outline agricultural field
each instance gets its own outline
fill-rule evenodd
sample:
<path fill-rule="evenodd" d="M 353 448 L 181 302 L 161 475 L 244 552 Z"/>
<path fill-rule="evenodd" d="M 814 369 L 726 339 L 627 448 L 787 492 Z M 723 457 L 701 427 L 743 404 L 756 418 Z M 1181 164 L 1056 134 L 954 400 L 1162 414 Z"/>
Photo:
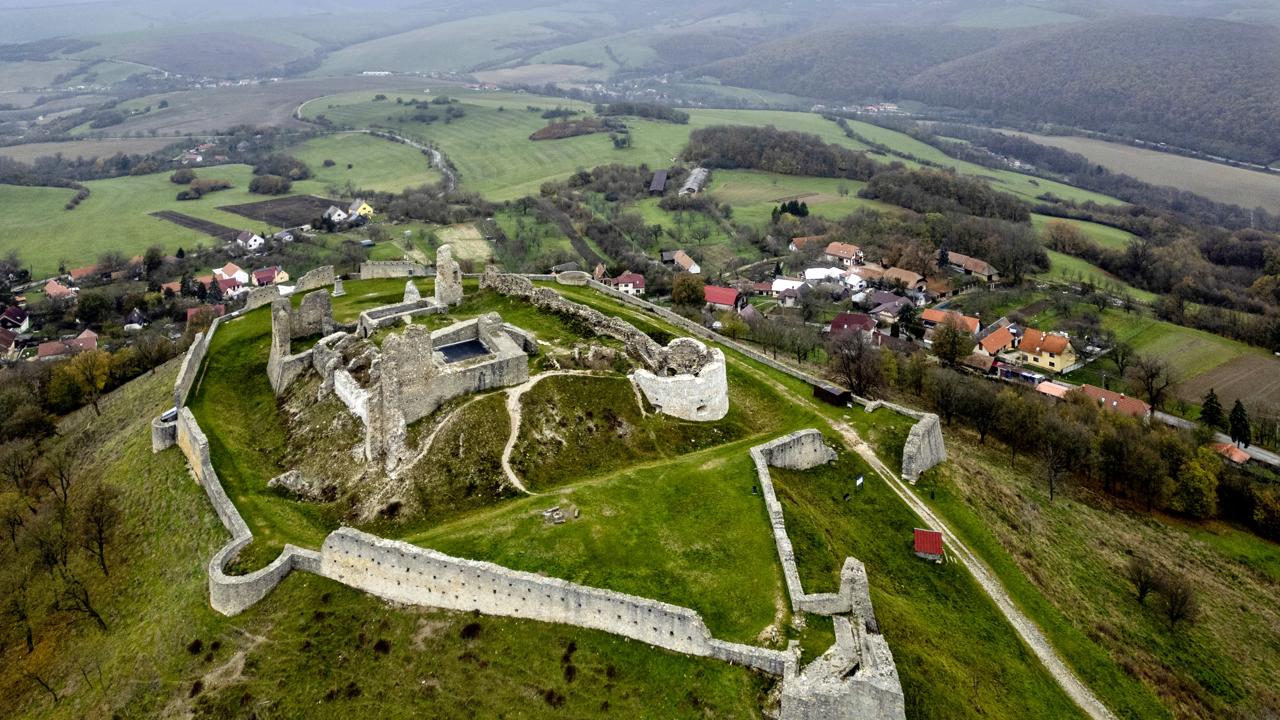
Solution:
<path fill-rule="evenodd" d="M 1280 174 L 1267 173 L 1179 155 L 1096 139 L 1073 136 L 1049 136 L 1020 133 L 1009 133 L 1020 135 L 1036 142 L 1080 154 L 1114 172 L 1126 174 L 1153 185 L 1171 186 L 1198 194 L 1218 202 L 1240 205 L 1247 208 L 1260 207 L 1274 213 L 1280 211 Z"/>
<path fill-rule="evenodd" d="M 538 86 L 551 83 L 572 85 L 576 83 L 606 79 L 606 73 L 597 68 L 567 63 L 537 63 L 475 72 L 471 74 L 481 83 L 508 84 L 517 83 Z"/>
<path fill-rule="evenodd" d="M 220 206 L 219 210 L 235 214 L 253 221 L 276 227 L 295 227 L 309 223 L 316 218 L 321 216 L 331 205 L 342 204 L 345 210 L 346 203 L 315 196 L 294 196 L 281 198 L 262 200 L 245 204 Z"/>
<path fill-rule="evenodd" d="M 49 87 L 57 76 L 74 70 L 80 63 L 75 60 L 51 60 L 47 61 L 8 61 L 0 62 L 0 103 L 5 102 L 3 93 L 18 91 L 28 87 L 39 88 Z"/>
<path fill-rule="evenodd" d="M 221 206 L 261 201 L 264 197 L 247 191 L 252 169 L 240 164 L 197 170 L 200 177 L 231 180 L 233 188 L 216 192 L 194 201 L 178 201 L 174 198 L 181 187 L 168 181 L 169 172 L 86 182 L 91 194 L 73 211 L 63 207 L 75 192 L 68 189 L 0 185 L 0 209 L 7 218 L 8 228 L 0 239 L 0 253 L 17 250 L 38 278 L 54 273 L 62 260 L 70 267 L 92 264 L 103 252 L 116 249 L 127 256 L 140 255 L 151 245 L 161 245 L 167 252 L 214 244 L 204 232 L 184 229 L 149 214 L 169 210 L 233 228 L 263 230 L 262 226 L 217 208 Z M 325 188 L 315 180 L 294 183 L 294 194 L 323 193 Z"/>
<path fill-rule="evenodd" d="M 767 224 L 774 209 L 782 202 L 794 199 L 805 202 L 813 215 L 834 219 L 842 217 L 862 208 L 892 211 L 901 209 L 882 202 L 857 197 L 858 191 L 866 184 L 862 182 L 827 178 L 802 177 L 747 170 L 716 170 L 707 191 L 718 201 L 729 203 L 733 208 L 733 219 L 738 222 L 759 226 Z"/>
<path fill-rule="evenodd" d="M 452 246 L 454 258 L 459 261 L 467 260 L 482 264 L 490 260 L 493 256 L 493 249 L 490 242 L 486 240 L 478 229 L 472 224 L 468 223 L 444 227 L 435 231 L 440 244 L 448 244 Z"/>
<path fill-rule="evenodd" d="M 344 187 L 348 182 L 358 189 L 397 193 L 407 188 L 436 183 L 442 178 L 440 172 L 430 166 L 429 158 L 410 146 L 362 133 L 344 133 L 315 138 L 286 150 L 311 167 L 314 181 L 329 187 Z M 324 160 L 334 160 L 334 167 L 324 167 Z"/>
<path fill-rule="evenodd" d="M 329 55 L 313 76 L 343 75 L 371 71 L 427 72 L 432 71 L 467 71 L 481 65 L 491 65 L 526 55 L 520 50 L 540 44 L 552 44 L 572 28 L 611 22 L 611 18 L 605 14 L 564 5 L 565 9 L 541 8 L 500 13 L 439 23 L 345 47 Z"/>
<path fill-rule="evenodd" d="M 174 138 L 117 138 L 87 139 L 63 142 L 34 143 L 0 147 L 0 156 L 29 164 L 37 158 L 59 154 L 67 158 L 78 158 L 109 157 L 117 153 L 132 154 L 146 154 L 160 150 L 176 142 Z M 0 94 L 0 102 L 4 102 L 4 96 Z"/>
<path fill-rule="evenodd" d="M 722 124 L 773 125 L 780 129 L 817 134 L 826 141 L 862 151 L 868 147 L 845 136 L 835 124 L 813 113 L 761 110 L 691 109 L 688 125 L 630 119 L 633 147 L 618 151 L 604 134 L 534 142 L 527 137 L 547 123 L 538 113 L 525 110 L 531 104 L 545 110 L 558 106 L 590 112 L 590 105 L 574 101 L 498 92 L 473 92 L 451 87 L 436 87 L 431 94 L 420 91 L 388 91 L 389 96 L 422 99 L 444 94 L 460 100 L 467 116 L 448 124 L 438 122 L 428 125 L 408 120 L 415 110 L 372 100 L 372 92 L 356 92 L 320 98 L 305 105 L 304 117 L 324 116 L 335 123 L 358 128 L 384 126 L 415 140 L 436 143 L 458 167 L 462 185 L 498 201 L 536 192 L 540 183 L 564 177 L 580 168 L 616 162 L 632 165 L 666 166 L 680 154 L 692 129 Z M 1115 200 L 1057 183 L 1007 171 L 992 170 L 953 160 L 930 146 L 893 131 L 857 122 L 854 130 L 878 142 L 966 173 L 990 179 L 995 187 L 1030 199 L 1047 192 L 1071 199 L 1115 204 Z"/>

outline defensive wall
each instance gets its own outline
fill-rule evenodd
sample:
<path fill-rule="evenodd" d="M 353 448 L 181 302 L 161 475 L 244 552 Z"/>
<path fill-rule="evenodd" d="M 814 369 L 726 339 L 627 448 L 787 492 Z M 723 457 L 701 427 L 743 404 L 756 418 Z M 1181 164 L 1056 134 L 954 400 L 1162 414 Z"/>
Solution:
<path fill-rule="evenodd" d="M 778 545 L 794 609 L 834 615 L 836 642 L 822 657 L 800 670 L 796 644 L 782 651 L 714 639 L 699 614 L 691 609 L 454 556 L 342 527 L 327 536 L 319 552 L 288 545 L 270 565 L 247 575 L 227 575 L 225 568 L 254 536 L 226 493 L 212 464 L 208 441 L 186 403 L 211 339 L 220 324 L 243 314 L 239 311 L 218 319 L 189 350 L 174 390 L 179 409 L 175 422 L 153 422 L 153 447 L 157 451 L 172 444 L 178 445 L 231 538 L 208 563 L 210 603 L 215 610 L 230 617 L 259 602 L 292 570 L 311 572 L 397 602 L 487 613 L 598 629 L 679 653 L 716 658 L 782 677 L 781 719 L 790 720 L 873 718 L 891 720 L 905 718 L 900 686 L 890 650 L 876 631 L 863 567 L 848 557 L 841 573 L 840 591 L 829 596 L 803 594 L 767 466 L 803 469 L 829 461 L 833 455 L 816 430 L 803 431 L 751 448 L 776 534 L 787 542 Z M 445 328 L 449 340 L 462 331 Z M 278 316 L 288 321 L 288 311 L 280 306 Z M 489 322 L 505 330 L 499 318 Z"/>
<path fill-rule="evenodd" d="M 363 261 L 360 267 L 360 279 L 374 279 L 418 277 L 426 277 L 430 274 L 428 268 L 420 263 L 409 261 Z"/>

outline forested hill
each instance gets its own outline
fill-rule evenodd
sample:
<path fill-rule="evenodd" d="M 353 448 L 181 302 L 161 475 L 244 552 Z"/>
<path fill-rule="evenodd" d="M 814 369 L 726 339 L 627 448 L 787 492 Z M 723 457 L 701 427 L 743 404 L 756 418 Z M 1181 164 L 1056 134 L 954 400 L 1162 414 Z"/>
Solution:
<path fill-rule="evenodd" d="M 1052 122 L 1184 146 L 1241 159 L 1266 162 L 1280 158 L 1280 133 L 1275 132 L 1280 111 L 1280 31 L 1273 27 L 1203 19 L 1150 16 L 1117 18 L 1028 30 L 1000 31 L 945 28 L 826 31 L 790 38 L 701 69 L 727 83 L 847 102 L 881 99 L 914 99 L 937 105 L 995 114 L 996 120 Z"/>
<path fill-rule="evenodd" d="M 902 84 L 929 68 L 997 46 L 1003 36 L 995 30 L 947 27 L 865 28 L 824 31 L 796 36 L 761 46 L 741 56 L 720 61 L 701 68 L 699 72 L 717 77 L 725 84 L 763 89 L 817 98 L 825 98 L 856 102 L 866 99 L 896 97 Z"/>
<path fill-rule="evenodd" d="M 1213 20 L 1142 17 L 1066 26 L 959 59 L 921 73 L 904 86 L 904 94 L 930 103 L 992 110 L 1008 118 L 1055 122 L 1189 146 L 1240 158 L 1267 161 L 1280 157 L 1280 133 L 1276 132 L 1280 109 L 1280 29 Z"/>

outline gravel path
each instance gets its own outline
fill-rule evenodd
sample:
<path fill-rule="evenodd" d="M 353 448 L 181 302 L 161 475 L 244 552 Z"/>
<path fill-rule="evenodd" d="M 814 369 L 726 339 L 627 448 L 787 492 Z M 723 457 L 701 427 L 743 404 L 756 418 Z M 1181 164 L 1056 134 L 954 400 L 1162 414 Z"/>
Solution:
<path fill-rule="evenodd" d="M 511 426 L 510 433 L 502 454 L 501 465 L 509 483 L 525 494 L 536 495 L 526 487 L 510 465 L 511 454 L 518 439 L 522 416 L 520 400 L 523 395 L 544 379 L 557 376 L 573 376 L 594 375 L 591 371 L 573 370 L 556 370 L 542 373 L 534 376 L 524 383 L 506 390 L 506 404 L 510 419 Z"/>

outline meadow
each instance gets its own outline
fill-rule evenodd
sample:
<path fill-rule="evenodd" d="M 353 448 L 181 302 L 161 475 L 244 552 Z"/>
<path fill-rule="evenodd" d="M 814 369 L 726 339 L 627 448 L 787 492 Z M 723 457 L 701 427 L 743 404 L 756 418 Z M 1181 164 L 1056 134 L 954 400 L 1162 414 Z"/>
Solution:
<path fill-rule="evenodd" d="M 1159 296 L 1151 292 L 1135 287 L 1121 279 L 1081 259 L 1051 250 L 1046 250 L 1050 261 L 1050 271 L 1035 276 L 1045 279 L 1078 283 L 1086 281 L 1101 289 L 1124 293 L 1143 303 L 1153 303 Z"/>
<path fill-rule="evenodd" d="M 1032 226 L 1039 232 L 1043 232 L 1045 226 L 1052 222 L 1064 222 L 1078 229 L 1091 241 L 1104 248 L 1118 250 L 1123 250 L 1127 249 L 1131 240 L 1136 239 L 1134 235 L 1121 229 L 1097 223 L 1080 220 L 1052 217 L 1033 213 L 1031 217 Z"/>
<path fill-rule="evenodd" d="M 169 252 L 216 244 L 212 237 L 148 215 L 158 211 L 174 211 L 230 227 L 263 231 L 261 224 L 217 208 L 221 206 L 261 201 L 268 197 L 247 192 L 252 169 L 245 165 L 227 165 L 197 169 L 198 177 L 230 180 L 235 187 L 213 193 L 194 201 L 176 201 L 180 186 L 170 182 L 168 172 L 86 182 L 92 194 L 72 211 L 62 207 L 75 192 L 68 189 L 0 185 L 0 208 L 8 216 L 9 229 L 0 240 L 0 253 L 17 249 L 37 277 L 52 275 L 63 261 L 67 267 L 90 265 L 107 250 L 117 250 L 128 256 L 140 255 L 150 246 L 159 245 Z M 330 188 L 350 180 L 358 187 L 392 190 L 438 180 L 438 173 L 428 167 L 425 157 L 414 148 L 361 134 L 317 138 L 297 148 L 297 155 L 306 158 L 316 178 L 294 183 L 291 194 L 327 195 Z M 323 168 L 324 158 L 335 159 L 335 168 Z M 347 171 L 348 161 L 355 167 Z"/>
<path fill-rule="evenodd" d="M 132 154 L 144 154 L 157 151 L 177 141 L 173 138 L 120 138 L 86 139 L 63 142 L 32 143 L 0 147 L 0 155 L 21 162 L 32 163 L 36 158 L 60 154 L 67 158 L 78 158 L 108 157 L 117 153 Z"/>
<path fill-rule="evenodd" d="M 1012 133 L 1024 136 L 1036 142 L 1080 154 L 1114 172 L 1126 174 L 1155 185 L 1175 187 L 1198 194 L 1218 202 L 1239 205 L 1246 208 L 1261 207 L 1271 212 L 1280 212 L 1280 175 L 1226 165 L 1221 163 L 1136 147 L 1126 144 L 1074 136 L 1052 136 Z"/>

